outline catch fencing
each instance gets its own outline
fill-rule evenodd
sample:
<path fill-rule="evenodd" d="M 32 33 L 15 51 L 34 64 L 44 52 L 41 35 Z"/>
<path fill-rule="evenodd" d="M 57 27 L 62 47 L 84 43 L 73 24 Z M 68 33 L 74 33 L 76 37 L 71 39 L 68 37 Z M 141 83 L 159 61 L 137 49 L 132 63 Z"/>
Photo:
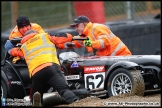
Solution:
<path fill-rule="evenodd" d="M 159 1 L 92 1 L 90 2 L 82 1 L 34 1 L 2 1 L 1 4 L 1 30 L 2 32 L 14 27 L 16 24 L 16 20 L 19 15 L 27 15 L 32 23 L 33 22 L 40 24 L 44 29 L 52 29 L 64 27 L 68 27 L 73 21 L 76 16 L 84 14 L 90 18 L 92 22 L 96 22 L 100 23 L 115 21 L 126 20 L 124 21 L 131 20 L 150 20 L 157 15 L 161 13 L 161 2 Z"/>

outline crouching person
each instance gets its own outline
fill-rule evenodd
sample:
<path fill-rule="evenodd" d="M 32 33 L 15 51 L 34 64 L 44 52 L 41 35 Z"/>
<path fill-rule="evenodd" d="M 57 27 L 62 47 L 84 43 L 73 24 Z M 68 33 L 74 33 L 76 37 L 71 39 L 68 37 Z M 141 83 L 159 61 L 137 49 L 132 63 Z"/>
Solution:
<path fill-rule="evenodd" d="M 45 93 L 44 87 L 45 89 L 47 85 L 52 87 L 57 90 L 57 91 L 62 98 L 64 99 L 67 104 L 69 104 L 75 101 L 80 100 L 80 98 L 73 93 L 69 88 L 68 84 L 66 82 L 62 73 L 61 74 L 61 69 L 59 61 L 57 57 L 57 53 L 56 51 L 55 44 L 58 44 L 71 41 L 72 40 L 72 36 L 70 34 L 66 33 L 55 34 L 55 36 L 51 36 L 47 33 L 37 33 L 39 32 L 32 30 L 30 30 L 25 33 L 25 37 L 22 38 L 21 43 L 22 45 L 20 49 L 16 48 L 15 48 L 9 52 L 13 56 L 19 56 L 24 57 L 27 64 L 28 65 L 29 73 L 32 82 L 31 85 L 31 101 L 33 104 L 33 106 L 44 106 L 43 103 L 43 93 Z"/>

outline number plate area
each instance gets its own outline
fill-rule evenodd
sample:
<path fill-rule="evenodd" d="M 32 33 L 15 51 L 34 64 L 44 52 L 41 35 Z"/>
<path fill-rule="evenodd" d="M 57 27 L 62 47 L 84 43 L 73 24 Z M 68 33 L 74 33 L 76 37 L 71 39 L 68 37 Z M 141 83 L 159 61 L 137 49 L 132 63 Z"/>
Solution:
<path fill-rule="evenodd" d="M 103 88 L 104 86 L 105 73 L 105 69 L 104 66 L 93 66 L 91 67 L 84 67 L 84 76 L 85 88 L 95 89 L 96 88 Z"/>

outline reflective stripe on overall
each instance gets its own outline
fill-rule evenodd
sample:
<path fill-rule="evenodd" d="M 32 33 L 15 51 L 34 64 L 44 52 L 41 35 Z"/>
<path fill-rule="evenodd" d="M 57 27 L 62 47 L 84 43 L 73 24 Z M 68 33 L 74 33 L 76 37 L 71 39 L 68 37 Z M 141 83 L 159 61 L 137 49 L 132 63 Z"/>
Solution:
<path fill-rule="evenodd" d="M 98 41 L 99 40 L 103 50 L 104 46 L 105 48 L 104 43 L 104 41 L 100 39 L 105 36 L 106 36 L 106 37 L 111 39 L 111 38 L 115 36 L 111 31 L 110 29 L 110 36 L 108 35 L 101 35 L 98 37 Z M 111 54 L 110 56 L 113 56 L 117 53 L 124 43 L 121 41 L 115 49 Z M 95 27 L 100 25 L 104 26 L 109 29 L 106 25 L 100 24 L 95 23 L 94 25 L 93 23 L 92 32 L 92 38 L 93 36 L 94 40 L 97 40 L 95 36 L 94 35 L 94 29 Z"/>
<path fill-rule="evenodd" d="M 48 44 L 45 37 L 45 34 L 42 34 L 41 36 L 43 41 L 43 45 L 42 46 L 38 46 L 38 47 L 31 49 L 33 50 L 28 51 L 26 47 L 26 44 L 22 44 L 24 45 L 22 46 L 24 50 L 26 55 L 25 56 L 24 58 L 26 59 L 26 57 L 27 57 L 33 52 L 38 50 L 42 48 L 55 48 L 55 45 L 53 44 Z M 51 50 L 45 50 L 47 51 L 43 51 L 30 57 L 28 60 L 27 64 L 29 64 L 32 59 L 37 56 L 41 54 L 44 54 L 51 53 Z M 52 52 L 53 54 L 57 56 L 57 53 L 53 51 Z"/>

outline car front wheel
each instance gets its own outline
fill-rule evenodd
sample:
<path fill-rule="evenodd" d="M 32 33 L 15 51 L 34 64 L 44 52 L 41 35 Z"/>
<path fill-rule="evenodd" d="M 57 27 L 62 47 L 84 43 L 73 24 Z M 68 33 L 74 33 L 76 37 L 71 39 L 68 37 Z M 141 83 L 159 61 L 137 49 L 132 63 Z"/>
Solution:
<path fill-rule="evenodd" d="M 134 95 L 143 96 L 144 94 L 145 87 L 144 80 L 139 70 L 133 70 L 135 69 L 129 70 L 122 68 L 117 68 L 119 69 L 115 69 L 111 74 L 108 80 L 107 88 L 109 97 L 114 96 L 121 94 L 125 94 Z"/>

